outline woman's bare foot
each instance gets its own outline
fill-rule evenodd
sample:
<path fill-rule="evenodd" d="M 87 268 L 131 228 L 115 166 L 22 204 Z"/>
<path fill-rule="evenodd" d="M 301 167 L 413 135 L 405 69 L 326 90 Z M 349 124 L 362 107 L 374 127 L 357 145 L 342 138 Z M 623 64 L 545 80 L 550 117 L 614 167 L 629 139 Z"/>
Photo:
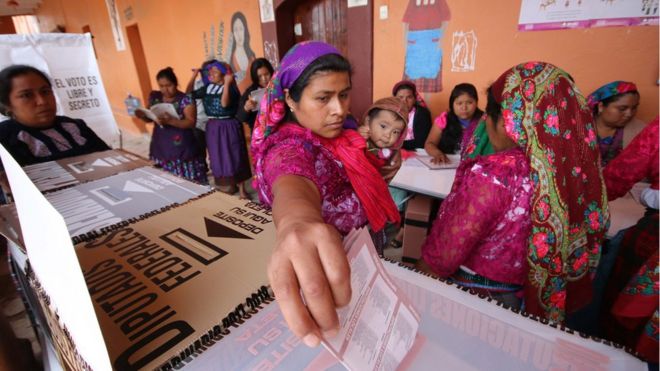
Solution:
<path fill-rule="evenodd" d="M 240 183 L 238 186 L 239 195 L 239 199 L 250 199 L 250 197 L 247 192 L 243 183 Z"/>

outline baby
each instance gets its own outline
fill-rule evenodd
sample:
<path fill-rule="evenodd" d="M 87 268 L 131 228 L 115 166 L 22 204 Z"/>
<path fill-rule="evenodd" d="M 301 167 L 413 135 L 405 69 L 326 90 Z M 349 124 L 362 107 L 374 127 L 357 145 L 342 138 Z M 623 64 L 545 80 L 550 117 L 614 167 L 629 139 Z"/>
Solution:
<path fill-rule="evenodd" d="M 404 102 L 395 97 L 387 97 L 379 100 L 372 104 L 364 116 L 362 124 L 359 129 L 359 133 L 367 140 L 367 151 L 375 161 L 379 166 L 389 165 L 393 156 L 400 148 L 403 142 L 407 128 L 408 112 Z"/>

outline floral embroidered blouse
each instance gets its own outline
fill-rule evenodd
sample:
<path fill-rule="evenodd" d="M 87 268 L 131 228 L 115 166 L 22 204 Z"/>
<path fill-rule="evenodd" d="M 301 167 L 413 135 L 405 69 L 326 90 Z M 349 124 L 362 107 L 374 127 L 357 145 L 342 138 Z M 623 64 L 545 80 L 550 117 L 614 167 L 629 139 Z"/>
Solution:
<path fill-rule="evenodd" d="M 340 233 L 344 235 L 354 228 L 360 227 L 367 224 L 367 217 L 342 165 L 329 150 L 322 146 L 317 137 L 308 130 L 302 135 L 292 132 L 287 126 L 283 126 L 276 132 L 268 137 L 264 144 L 270 147 L 264 161 L 264 186 L 259 191 L 262 201 L 269 205 L 273 203 L 272 186 L 280 175 L 295 175 L 305 177 L 314 183 L 319 191 L 322 202 L 321 208 L 324 221 L 329 224 L 335 226 Z"/>
<path fill-rule="evenodd" d="M 527 251 L 531 230 L 531 199 L 533 191 L 528 160 L 520 147 L 463 161 L 457 170 L 457 174 L 450 194 L 443 202 L 437 217 L 427 238 L 422 247 L 422 256 L 426 263 L 440 276 L 446 277 L 451 275 L 463 266 L 489 279 L 504 283 L 522 284 L 526 281 L 527 269 Z"/>
<path fill-rule="evenodd" d="M 622 196 L 632 188 L 635 183 L 645 178 L 651 182 L 651 188 L 655 190 L 659 189 L 659 168 L 660 168 L 658 155 L 660 145 L 658 141 L 659 135 L 659 126 L 657 117 L 653 122 L 649 124 L 641 133 L 636 136 L 626 149 L 625 149 L 604 168 L 603 173 L 608 195 L 608 199 L 611 201 Z"/>

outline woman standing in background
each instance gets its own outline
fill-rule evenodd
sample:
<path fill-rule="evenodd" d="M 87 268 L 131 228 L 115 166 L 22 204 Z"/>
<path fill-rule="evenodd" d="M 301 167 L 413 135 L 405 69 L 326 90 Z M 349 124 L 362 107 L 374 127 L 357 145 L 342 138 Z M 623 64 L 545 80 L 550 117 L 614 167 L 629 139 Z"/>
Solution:
<path fill-rule="evenodd" d="M 243 93 L 239 101 L 236 117 L 240 122 L 246 123 L 249 127 L 251 132 L 254 126 L 258 111 L 257 102 L 251 98 L 251 93 L 258 89 L 262 89 L 266 88 L 274 72 L 274 69 L 268 60 L 264 58 L 258 58 L 252 62 L 250 69 L 250 74 L 252 83 Z"/>
<path fill-rule="evenodd" d="M 171 67 L 168 67 L 159 71 L 156 76 L 159 90 L 151 92 L 149 96 L 148 108 L 161 103 L 167 103 L 173 105 L 179 117 L 172 117 L 168 115 L 159 118 L 160 125 L 154 125 L 150 147 L 150 158 L 156 165 L 164 170 L 174 174 L 202 184 L 208 184 L 205 154 L 200 153 L 200 148 L 196 140 L 194 132 L 196 117 L 196 107 L 190 96 L 178 90 L 178 80 Z M 152 122 L 138 110 L 135 115 L 145 121 Z"/>
<path fill-rule="evenodd" d="M 209 118 L 206 129 L 206 139 L 211 168 L 215 180 L 215 184 L 222 192 L 233 194 L 238 190 L 240 198 L 248 198 L 244 184 L 251 176 L 250 167 L 242 124 L 235 117 L 240 96 L 231 67 L 227 64 L 214 60 L 205 66 L 203 70 L 195 69 L 186 91 L 192 91 L 192 98 L 202 100 L 206 114 Z M 192 89 L 196 76 L 201 72 L 205 85 L 193 92 Z"/>

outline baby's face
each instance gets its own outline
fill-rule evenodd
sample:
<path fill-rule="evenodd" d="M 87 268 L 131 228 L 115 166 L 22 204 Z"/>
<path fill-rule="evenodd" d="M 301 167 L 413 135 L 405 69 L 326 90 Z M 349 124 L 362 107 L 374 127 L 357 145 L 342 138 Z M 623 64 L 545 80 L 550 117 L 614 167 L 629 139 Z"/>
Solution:
<path fill-rule="evenodd" d="M 370 140 L 379 148 L 389 148 L 394 145 L 402 134 L 405 128 L 405 123 L 402 119 L 392 112 L 387 110 L 381 110 L 373 119 L 369 120 L 370 134 Z"/>

